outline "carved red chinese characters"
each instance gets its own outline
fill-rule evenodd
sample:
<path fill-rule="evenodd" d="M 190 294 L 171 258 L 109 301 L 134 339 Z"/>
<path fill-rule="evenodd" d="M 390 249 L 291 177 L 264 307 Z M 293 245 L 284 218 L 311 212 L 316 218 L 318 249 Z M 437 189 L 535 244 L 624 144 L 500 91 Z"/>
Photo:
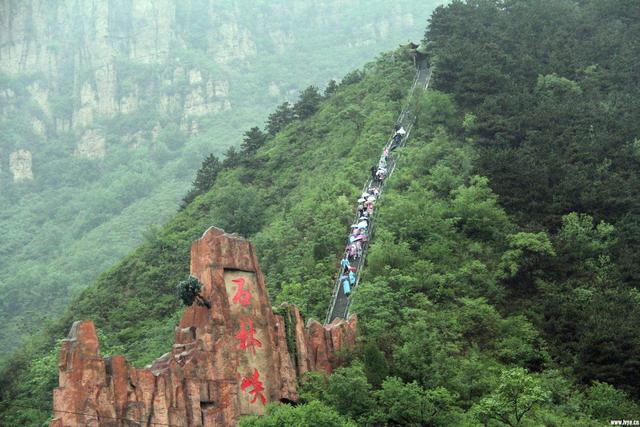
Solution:
<path fill-rule="evenodd" d="M 203 283 L 202 295 L 211 303 L 212 310 L 196 304 L 186 309 L 175 331 L 175 344 L 148 368 L 134 368 L 121 356 L 101 357 L 95 327 L 91 321 L 76 322 L 62 345 L 58 367 L 60 375 L 59 385 L 54 392 L 52 427 L 84 427 L 96 425 L 138 425 L 142 427 L 157 425 L 172 425 L 190 427 L 215 426 L 228 427 L 237 426 L 241 416 L 263 414 L 266 403 L 284 400 L 297 402 L 296 378 L 308 370 L 330 370 L 341 362 L 336 355 L 342 348 L 355 346 L 356 319 L 324 325 L 311 321 L 307 328 L 295 305 L 286 313 L 287 321 L 272 311 L 263 277 L 260 271 L 254 249 L 248 241 L 212 228 L 191 246 L 191 273 Z M 295 336 L 295 358 L 290 352 L 286 338 Z M 288 332 L 285 325 L 292 325 Z"/>
<path fill-rule="evenodd" d="M 233 299 L 233 303 L 237 304 L 238 303 L 245 306 L 250 304 L 251 300 L 251 293 L 247 290 L 244 289 L 245 279 L 242 277 L 231 281 L 237 285 L 237 291 Z"/>
<path fill-rule="evenodd" d="M 249 328 L 247 331 L 246 327 L 245 320 L 241 320 L 240 330 L 235 336 L 240 342 L 238 349 L 247 349 L 251 348 L 254 354 L 256 354 L 256 347 L 262 347 L 262 342 L 255 338 L 256 329 L 254 329 L 252 320 L 249 318 L 246 323 L 248 323 Z"/>
<path fill-rule="evenodd" d="M 254 387 L 247 392 L 254 395 L 253 399 L 250 403 L 255 403 L 259 397 L 262 405 L 266 405 L 266 400 L 263 393 L 264 389 L 262 382 L 259 379 L 260 375 L 258 370 L 254 368 L 254 373 L 249 377 L 245 377 L 242 381 L 241 388 L 244 392 L 248 387 Z"/>

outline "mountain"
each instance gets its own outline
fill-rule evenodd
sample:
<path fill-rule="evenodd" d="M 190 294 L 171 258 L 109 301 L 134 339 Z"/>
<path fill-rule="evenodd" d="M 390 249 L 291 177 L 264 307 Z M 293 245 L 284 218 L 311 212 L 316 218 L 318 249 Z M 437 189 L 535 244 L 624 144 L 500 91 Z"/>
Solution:
<path fill-rule="evenodd" d="M 59 315 L 71 298 L 142 241 L 142 235 L 155 225 L 165 223 L 177 209 L 202 158 L 212 152 L 219 156 L 229 147 L 238 145 L 249 126 L 264 121 L 272 107 L 285 101 L 295 102 L 301 90 L 310 85 L 322 86 L 379 53 L 420 34 L 422 23 L 436 2 L 401 1 L 390 4 L 384 1 L 323 1 L 281 0 L 265 2 L 245 1 L 45 1 L 4 1 L 0 7 L 0 205 L 0 320 L 5 326 L 0 333 L 0 359 L 46 321 Z"/>
<path fill-rule="evenodd" d="M 63 316 L 50 325 L 48 332 L 36 336 L 19 352 L 11 358 L 2 375 L 3 402 L 13 395 L 18 406 L 40 401 L 36 413 L 28 414 L 16 406 L 3 413 L 2 423 L 15 424 L 41 423 L 49 417 L 51 390 L 56 381 L 54 368 L 58 350 L 54 343 L 67 332 L 70 319 L 85 318 L 95 320 L 103 354 L 123 353 L 137 366 L 146 365 L 171 346 L 173 326 L 181 314 L 174 292 L 175 284 L 188 274 L 190 243 L 212 224 L 231 232 L 237 232 L 251 237 L 257 248 L 272 300 L 277 305 L 284 299 L 297 303 L 306 317 L 322 318 L 331 292 L 336 252 L 342 245 L 345 224 L 351 219 L 350 199 L 355 195 L 386 140 L 413 78 L 413 66 L 411 60 L 386 53 L 381 60 L 349 74 L 331 95 L 301 100 L 292 107 L 308 113 L 307 117 L 297 119 L 286 113 L 288 122 L 280 132 L 268 138 L 255 154 L 239 156 L 236 166 L 229 163 L 216 177 L 209 190 L 202 194 L 163 226 L 147 234 L 144 243 L 75 298 Z M 18 372 L 22 370 L 33 379 L 24 381 Z M 37 373 L 31 370 L 35 359 L 39 359 Z M 35 356 L 43 350 L 47 356 Z"/>
<path fill-rule="evenodd" d="M 416 122 L 407 145 L 397 151 L 397 166 L 374 213 L 376 232 L 359 285 L 352 294 L 352 312 L 358 313 L 359 339 L 356 349 L 343 355 L 347 365 L 329 376 L 308 373 L 299 384 L 300 406 L 269 406 L 266 417 L 242 419 L 241 426 L 290 425 L 549 425 L 594 426 L 632 417 L 640 411 L 638 371 L 640 305 L 635 278 L 635 207 L 637 170 L 636 145 L 638 24 L 636 3 L 623 0 L 468 1 L 437 8 L 429 21 L 424 48 L 433 73 L 433 88 L 415 98 Z M 56 384 L 57 342 L 76 319 L 93 319 L 105 354 L 124 353 L 135 366 L 145 365 L 171 345 L 171 333 L 181 314 L 173 287 L 188 274 L 189 244 L 212 224 L 253 240 L 274 307 L 285 301 L 297 303 L 306 317 L 322 317 L 329 302 L 335 273 L 358 195 L 406 100 L 414 70 L 406 50 L 398 49 L 351 73 L 324 94 L 307 90 L 292 108 L 280 107 L 270 115 L 267 128 L 249 131 L 239 153 L 220 162 L 205 158 L 192 191 L 193 201 L 161 227 L 147 234 L 146 241 L 83 291 L 62 316 L 11 358 L 2 372 L 0 422 L 7 425 L 39 425 L 51 415 L 51 391 Z"/>

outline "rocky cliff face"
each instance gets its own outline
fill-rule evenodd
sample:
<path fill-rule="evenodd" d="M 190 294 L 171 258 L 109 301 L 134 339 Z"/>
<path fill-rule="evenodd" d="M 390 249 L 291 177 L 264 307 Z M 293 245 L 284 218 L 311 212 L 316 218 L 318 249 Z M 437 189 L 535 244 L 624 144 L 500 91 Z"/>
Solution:
<path fill-rule="evenodd" d="M 67 0 L 53 3 L 43 0 L 1 2 L 0 8 L 0 119 L 13 120 L 17 117 L 24 123 L 19 130 L 21 139 L 34 150 L 38 144 L 56 135 L 72 132 L 77 141 L 75 150 L 69 154 L 90 159 L 101 159 L 107 150 L 102 122 L 117 117 L 156 113 L 156 122 L 142 121 L 130 133 L 146 132 L 144 139 L 153 140 L 151 129 L 161 123 L 176 122 L 189 133 L 197 132 L 196 119 L 202 116 L 230 110 L 232 106 L 228 79 L 221 74 L 215 75 L 196 64 L 181 65 L 177 52 L 185 50 L 187 44 L 181 26 L 189 22 L 177 22 L 178 3 L 174 1 L 144 2 L 109 1 L 100 2 Z M 246 44 L 234 41 L 233 37 L 240 37 L 239 30 L 219 28 L 219 33 L 208 40 L 216 46 L 214 60 L 223 63 L 236 57 L 245 57 L 252 52 Z M 0 148 L 13 145 L 17 141 L 0 141 Z M 115 136 L 125 141 L 132 136 L 125 132 Z M 237 45 L 230 54 L 223 47 Z"/>
<path fill-rule="evenodd" d="M 220 114 L 235 109 L 240 102 L 255 107 L 254 97 L 247 99 L 247 93 L 255 92 L 255 98 L 270 100 L 269 105 L 283 97 L 294 98 L 298 88 L 288 75 L 283 81 L 261 81 L 250 75 L 263 66 L 260 57 L 293 57 L 318 35 L 338 27 L 347 40 L 346 45 L 356 50 L 386 40 L 396 32 L 412 26 L 416 18 L 401 5 L 375 5 L 384 15 L 365 17 L 363 1 L 326 0 L 315 2 L 292 0 L 255 3 L 242 0 L 226 4 L 214 1 L 168 0 L 150 2 L 117 0 L 104 1 L 68 0 L 53 2 L 46 0 L 8 1 L 0 3 L 0 120 L 21 116 L 20 134 L 33 152 L 38 141 L 45 141 L 57 135 L 71 133 L 76 138 L 77 147 L 68 154 L 91 159 L 100 159 L 108 149 L 109 144 L 91 145 L 84 139 L 87 131 L 104 134 L 104 127 L 114 126 L 109 120 L 121 120 L 133 128 L 112 135 L 113 140 L 125 142 L 131 139 L 153 141 L 156 128 L 176 122 L 188 135 L 198 133 L 202 116 Z M 345 28 L 345 14 L 349 15 L 353 28 Z M 0 147 L 12 142 L 0 141 Z M 282 65 L 288 67 L 295 66 L 293 62 Z M 127 115 L 135 118 L 123 120 Z"/>
<path fill-rule="evenodd" d="M 335 355 L 338 350 L 355 345 L 356 319 L 337 321 L 326 327 L 312 320 L 306 328 L 296 307 L 291 307 L 284 318 L 272 312 L 263 278 L 252 245 L 248 241 L 213 227 L 191 246 L 191 273 L 203 283 L 202 295 L 211 303 L 212 309 L 195 305 L 186 310 L 175 332 L 175 343 L 170 351 L 142 370 L 134 368 L 121 356 L 101 358 L 95 328 L 91 321 L 75 322 L 67 339 L 63 341 L 59 362 L 59 387 L 54 390 L 54 417 L 51 427 L 152 425 L 156 423 L 180 426 L 235 426 L 242 415 L 262 414 L 266 403 L 277 401 L 297 401 L 296 379 L 308 370 L 331 371 L 339 362 Z M 285 323 L 290 325 L 291 331 L 285 330 Z"/>
<path fill-rule="evenodd" d="M 9 167 L 11 172 L 13 176 L 13 182 L 19 182 L 25 180 L 29 180 L 33 179 L 32 164 L 32 156 L 30 151 L 21 149 L 11 153 L 9 160 Z"/>

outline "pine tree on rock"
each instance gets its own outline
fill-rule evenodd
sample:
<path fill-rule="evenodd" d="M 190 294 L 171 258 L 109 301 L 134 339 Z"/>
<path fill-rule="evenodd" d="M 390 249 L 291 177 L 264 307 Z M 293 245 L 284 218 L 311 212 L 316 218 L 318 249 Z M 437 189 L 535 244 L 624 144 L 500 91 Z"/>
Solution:
<path fill-rule="evenodd" d="M 180 299 L 181 299 L 185 306 L 191 306 L 195 301 L 199 306 L 204 306 L 210 309 L 211 305 L 200 293 L 202 285 L 198 279 L 190 275 L 189 278 L 180 282 L 176 286 L 176 293 Z"/>

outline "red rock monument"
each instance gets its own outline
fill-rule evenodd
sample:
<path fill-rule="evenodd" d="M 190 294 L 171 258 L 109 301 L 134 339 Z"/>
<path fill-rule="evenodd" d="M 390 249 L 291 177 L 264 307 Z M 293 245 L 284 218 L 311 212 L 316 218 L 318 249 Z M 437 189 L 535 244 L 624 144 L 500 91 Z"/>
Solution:
<path fill-rule="evenodd" d="M 191 247 L 191 273 L 204 285 L 201 293 L 211 304 L 211 309 L 194 304 L 186 310 L 175 332 L 175 343 L 170 351 L 155 361 L 149 368 L 139 369 L 130 366 L 123 356 L 101 357 L 95 327 L 91 321 L 78 321 L 74 323 L 67 339 L 63 340 L 59 362 L 59 387 L 54 390 L 52 427 L 119 426 L 235 426 L 242 415 L 263 414 L 265 403 L 277 401 L 297 401 L 296 382 L 299 376 L 310 370 L 330 371 L 339 363 L 335 352 L 355 344 L 356 317 L 347 321 L 337 320 L 327 327 L 313 320 L 305 327 L 297 307 L 291 306 L 286 316 L 290 331 L 285 331 L 285 320 L 272 311 L 264 281 L 253 247 L 249 241 L 212 227 Z M 295 343 L 296 359 L 292 359 L 287 346 L 287 335 Z"/>

